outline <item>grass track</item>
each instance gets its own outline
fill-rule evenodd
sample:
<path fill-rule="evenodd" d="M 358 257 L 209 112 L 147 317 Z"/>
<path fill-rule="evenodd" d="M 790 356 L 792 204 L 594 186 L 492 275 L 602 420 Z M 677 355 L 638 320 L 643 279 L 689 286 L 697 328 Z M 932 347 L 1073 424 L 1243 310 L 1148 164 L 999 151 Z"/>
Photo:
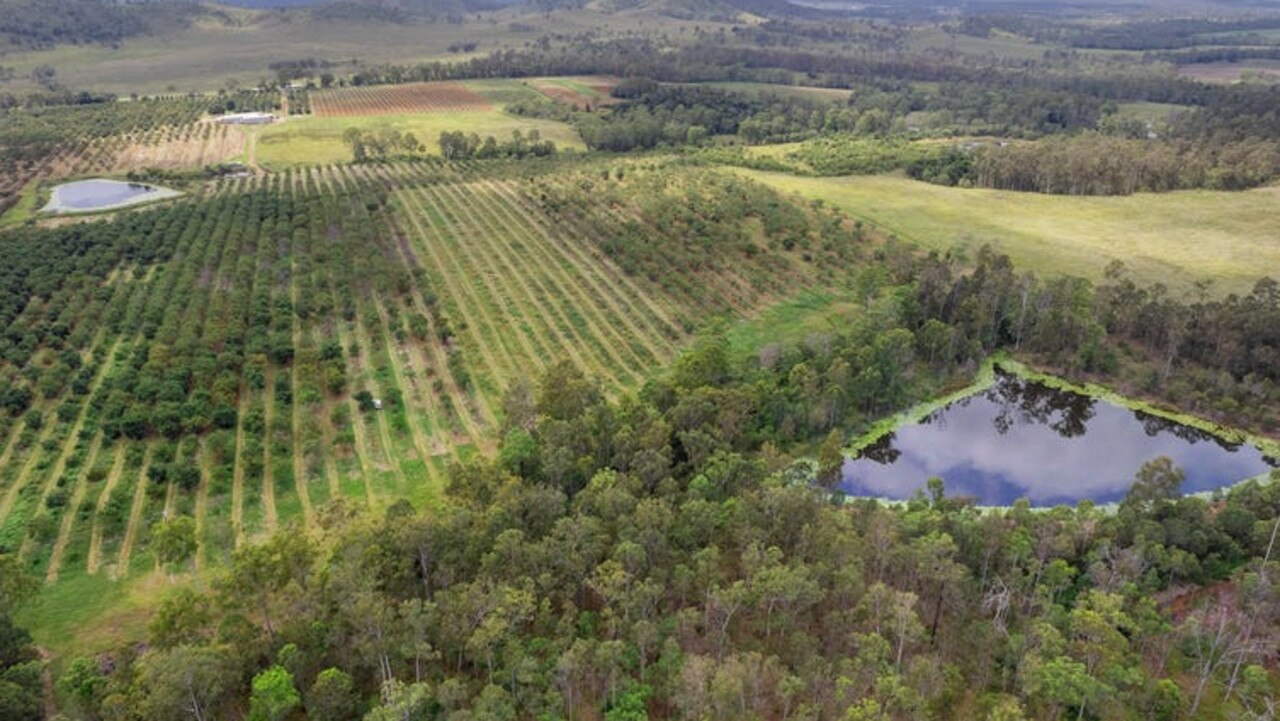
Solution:
<path fill-rule="evenodd" d="M 81 472 L 77 474 L 77 482 L 67 507 L 64 511 L 59 527 L 59 531 L 51 552 L 45 578 L 47 584 L 55 583 L 58 579 L 63 556 L 70 541 L 72 528 L 78 512 L 88 493 L 88 482 L 86 478 L 89 470 L 93 468 L 102 445 L 103 439 L 101 432 L 95 434 Z"/>
<path fill-rule="evenodd" d="M 237 548 L 244 540 L 244 522 L 243 518 L 245 501 L 245 471 L 243 454 L 247 436 L 244 426 L 244 420 L 249 408 L 249 394 L 246 389 L 241 388 L 237 409 L 237 420 L 235 442 L 235 456 L 231 497 L 231 522 Z"/>
<path fill-rule="evenodd" d="M 411 239 L 429 260 L 435 278 L 443 281 L 446 292 L 446 305 L 455 317 L 461 318 L 467 333 L 472 339 L 470 347 L 482 356 L 490 378 L 501 387 L 518 375 L 517 365 L 513 358 L 518 356 L 509 345 L 513 342 L 508 333 L 503 333 L 491 316 L 489 308 L 470 283 L 463 283 L 461 279 L 466 277 L 466 271 L 454 265 L 456 261 L 442 249 L 442 237 L 451 232 L 440 214 L 427 212 L 414 195 L 408 192 L 395 196 L 401 205 L 401 214 L 409 219 L 416 232 Z M 541 358 L 534 356 L 531 360 L 532 369 L 544 368 Z"/>
<path fill-rule="evenodd" d="M 194 519 L 196 526 L 196 537 L 199 541 L 194 558 L 194 565 L 198 573 L 204 566 L 207 549 L 206 532 L 210 486 L 212 481 L 212 470 L 210 454 L 205 438 L 201 438 L 198 447 L 198 465 L 200 472 L 200 481 L 197 490 L 194 512 Z"/>
<path fill-rule="evenodd" d="M 264 415 L 264 425 L 267 436 L 263 444 L 263 471 L 261 497 L 261 504 L 264 515 L 264 531 L 269 534 L 275 531 L 278 524 L 274 472 L 272 464 L 272 438 L 275 426 L 275 372 L 274 368 L 268 367 L 265 374 L 265 389 L 263 393 Z"/>
<path fill-rule="evenodd" d="M 95 507 L 94 519 L 91 531 L 89 551 L 87 556 L 86 567 L 89 574 L 96 574 L 101 566 L 101 551 L 103 540 L 102 518 L 104 510 L 113 492 L 118 485 L 125 467 L 125 444 L 117 444 L 111 469 L 104 481 L 102 490 L 99 495 Z"/>
<path fill-rule="evenodd" d="M 147 495 L 146 491 L 149 481 L 148 472 L 155 447 L 155 443 L 148 443 L 142 463 L 135 484 L 126 530 L 118 552 L 114 578 L 128 577 L 132 551 L 137 538 Z"/>
<path fill-rule="evenodd" d="M 582 239 L 586 237 L 580 228 L 572 236 L 563 228 L 537 211 L 512 182 L 482 181 L 490 185 L 506 203 L 511 214 L 523 219 L 550 241 L 567 262 L 591 285 L 594 293 L 606 298 L 615 313 L 629 322 L 647 322 L 647 332 L 637 332 L 657 359 L 669 355 L 684 337 L 677 323 L 669 315 L 675 311 L 668 298 L 662 302 L 641 288 L 638 282 L 616 267 L 611 260 Z"/>
<path fill-rule="evenodd" d="M 314 523 L 314 514 L 310 497 L 301 433 L 302 425 L 302 403 L 299 384 L 299 366 L 297 362 L 297 355 L 303 347 L 301 326 L 297 311 L 291 314 L 291 337 L 295 360 L 288 370 L 292 401 L 290 405 L 291 410 L 292 458 L 296 492 L 300 501 L 305 525 L 309 526 Z M 293 307 L 298 305 L 298 267 L 299 245 L 295 240 L 290 255 L 290 300 Z"/>

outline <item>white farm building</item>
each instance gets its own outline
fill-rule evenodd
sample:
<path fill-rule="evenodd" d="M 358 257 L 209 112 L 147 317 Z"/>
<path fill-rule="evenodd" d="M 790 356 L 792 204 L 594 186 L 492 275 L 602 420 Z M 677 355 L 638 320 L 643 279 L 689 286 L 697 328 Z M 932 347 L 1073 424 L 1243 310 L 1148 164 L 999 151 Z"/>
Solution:
<path fill-rule="evenodd" d="M 225 124 L 256 125 L 265 124 L 269 124 L 275 121 L 275 117 L 273 114 L 260 112 L 248 112 L 244 113 L 229 114 L 218 117 L 218 122 Z"/>

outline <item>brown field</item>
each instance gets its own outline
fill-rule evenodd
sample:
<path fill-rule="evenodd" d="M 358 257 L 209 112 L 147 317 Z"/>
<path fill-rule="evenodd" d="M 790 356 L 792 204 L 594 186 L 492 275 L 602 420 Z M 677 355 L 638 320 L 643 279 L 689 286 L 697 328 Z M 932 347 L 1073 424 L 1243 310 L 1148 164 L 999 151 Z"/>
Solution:
<path fill-rule="evenodd" d="M 170 170 L 195 169 L 210 165 L 227 162 L 243 154 L 245 147 L 245 131 L 239 127 L 213 124 L 211 131 L 198 130 L 185 136 L 178 135 L 143 140 L 126 144 L 107 153 L 98 166 L 99 171 L 112 173 L 147 168 Z M 76 174 L 84 172 L 89 169 L 81 169 Z M 203 125 L 195 126 L 202 129 Z"/>
<path fill-rule="evenodd" d="M 597 98 L 579 93 L 573 90 L 558 85 L 534 82 L 532 86 L 539 92 L 553 100 L 575 106 L 580 109 L 590 109 L 597 104 Z"/>
<path fill-rule="evenodd" d="M 157 129 L 143 134 L 118 136 L 95 141 L 79 151 L 60 155 L 42 175 L 42 179 L 53 180 L 65 177 L 98 174 L 118 174 L 133 170 L 151 169 L 172 170 L 192 170 L 233 160 L 244 154 L 246 134 L 243 128 L 205 122 L 185 126 Z"/>
<path fill-rule="evenodd" d="M 618 78 L 606 76 L 584 76 L 573 79 L 602 96 L 609 97 L 613 89 L 619 82 Z"/>
<path fill-rule="evenodd" d="M 491 105 L 480 95 L 457 83 L 451 82 L 425 82 L 400 85 L 331 89 L 314 93 L 311 97 L 312 112 L 319 117 L 345 117 L 365 115 L 387 115 L 420 112 L 484 111 L 491 109 Z"/>
<path fill-rule="evenodd" d="M 574 78 L 543 78 L 529 81 L 529 85 L 542 94 L 553 100 L 575 106 L 579 109 L 589 109 L 618 102 L 611 95 L 612 89 L 618 83 L 615 79 L 599 76 L 589 76 Z"/>

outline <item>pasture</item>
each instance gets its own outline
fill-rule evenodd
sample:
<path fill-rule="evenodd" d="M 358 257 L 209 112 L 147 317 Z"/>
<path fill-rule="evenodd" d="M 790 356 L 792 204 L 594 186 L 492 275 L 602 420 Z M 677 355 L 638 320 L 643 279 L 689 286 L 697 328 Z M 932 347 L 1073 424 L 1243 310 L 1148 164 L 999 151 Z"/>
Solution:
<path fill-rule="evenodd" d="M 778 189 L 830 204 L 885 231 L 927 247 L 943 250 L 959 246 L 973 251 L 986 242 L 1011 256 L 1016 265 L 1048 274 L 1067 273 L 1099 278 L 1110 261 L 1122 260 L 1139 279 L 1185 289 L 1198 280 L 1213 280 L 1220 291 L 1247 291 L 1257 279 L 1280 268 L 1280 222 L 1272 210 L 1280 199 L 1280 188 L 1268 187 L 1242 192 L 1188 191 L 1120 197 L 1073 197 L 946 187 L 915 181 L 899 175 L 817 178 L 743 170 L 738 171 Z"/>
<path fill-rule="evenodd" d="M 429 153 L 439 154 L 437 139 L 442 131 L 464 131 L 505 140 L 516 130 L 526 133 L 536 129 L 543 138 L 553 141 L 559 150 L 579 150 L 585 147 L 575 129 L 564 123 L 542 119 L 517 117 L 495 109 L 448 112 L 420 112 L 338 117 L 297 116 L 271 126 L 257 128 L 252 131 L 256 136 L 255 163 L 269 169 L 275 169 L 346 162 L 351 160 L 351 150 L 343 138 L 344 130 L 353 127 L 366 131 L 386 129 L 412 133 L 425 144 Z"/>

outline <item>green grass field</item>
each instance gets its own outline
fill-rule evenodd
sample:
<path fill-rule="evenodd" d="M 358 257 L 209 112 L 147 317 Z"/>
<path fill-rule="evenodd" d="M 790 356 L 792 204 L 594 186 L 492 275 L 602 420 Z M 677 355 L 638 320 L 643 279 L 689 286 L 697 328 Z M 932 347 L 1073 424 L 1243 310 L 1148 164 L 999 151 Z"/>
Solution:
<path fill-rule="evenodd" d="M 464 131 L 478 133 L 481 137 L 492 135 L 501 140 L 509 139 L 515 129 L 526 133 L 536 128 L 544 138 L 553 141 L 559 150 L 579 150 L 585 147 L 576 131 L 567 124 L 547 120 L 516 117 L 496 109 L 489 111 L 418 113 L 340 118 L 294 117 L 276 125 L 256 129 L 257 136 L 255 158 L 257 163 L 268 169 L 280 169 L 300 166 L 349 162 L 351 158 L 350 148 L 341 137 L 346 128 L 356 127 L 365 130 L 392 129 L 402 132 L 413 132 L 427 147 L 430 154 L 439 154 L 437 138 L 444 131 Z"/>
<path fill-rule="evenodd" d="M 806 290 L 765 310 L 754 317 L 740 321 L 729 328 L 727 335 L 733 355 L 740 358 L 752 355 L 768 344 L 783 346 L 802 341 L 810 336 L 838 331 L 849 326 L 859 311 L 858 306 L 842 295 L 820 290 Z"/>
<path fill-rule="evenodd" d="M 1166 103 L 1144 102 L 1119 103 L 1117 113 L 1121 118 L 1137 120 L 1154 124 L 1167 123 L 1171 121 L 1181 112 L 1188 110 L 1190 106 Z"/>
<path fill-rule="evenodd" d="M 1010 255 L 1017 265 L 1040 272 L 1080 274 L 1097 278 L 1112 260 L 1123 260 L 1142 281 L 1160 281 L 1181 289 L 1198 279 L 1212 279 L 1222 291 L 1247 291 L 1258 277 L 1280 270 L 1280 222 L 1273 210 L 1280 197 L 1280 188 L 1270 187 L 1241 192 L 1188 191 L 1120 197 L 1071 197 L 935 186 L 896 175 L 834 178 L 805 178 L 782 174 L 743 170 L 744 174 L 780 189 L 831 204 L 886 231 L 929 248 L 946 249 L 959 246 L 975 249 L 985 242 Z"/>

